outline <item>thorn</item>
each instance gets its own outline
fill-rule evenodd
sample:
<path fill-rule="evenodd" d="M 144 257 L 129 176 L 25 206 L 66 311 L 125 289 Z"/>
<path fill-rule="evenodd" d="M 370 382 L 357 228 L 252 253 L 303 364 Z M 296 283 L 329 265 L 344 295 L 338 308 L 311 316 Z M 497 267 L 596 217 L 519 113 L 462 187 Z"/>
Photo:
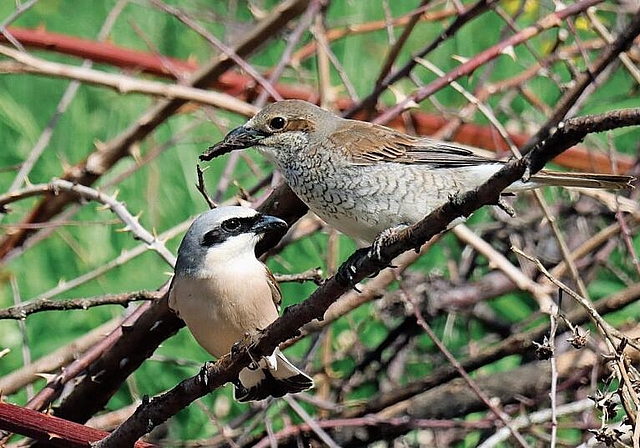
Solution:
<path fill-rule="evenodd" d="M 511 59 L 515 61 L 517 59 L 516 56 L 514 49 L 515 48 L 511 45 L 509 45 L 502 50 L 501 53 L 502 54 L 509 56 Z"/>

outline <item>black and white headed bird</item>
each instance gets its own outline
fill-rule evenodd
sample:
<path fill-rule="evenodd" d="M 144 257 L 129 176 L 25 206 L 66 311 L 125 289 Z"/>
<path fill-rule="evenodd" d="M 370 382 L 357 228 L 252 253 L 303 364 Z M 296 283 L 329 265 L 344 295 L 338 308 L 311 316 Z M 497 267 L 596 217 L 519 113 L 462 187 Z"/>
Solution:
<path fill-rule="evenodd" d="M 235 343 L 242 340 L 247 335 L 263 329 L 277 319 L 281 298 L 281 291 L 271 272 L 255 255 L 255 247 L 266 232 L 286 229 L 287 224 L 279 218 L 259 213 L 249 207 L 222 207 L 205 212 L 196 219 L 187 232 L 180 246 L 175 269 L 175 274 L 169 295 L 169 305 L 184 321 L 199 344 L 212 355 L 218 358 L 230 352 Z M 235 385 L 234 398 L 241 402 L 259 400 L 272 396 L 277 397 L 306 390 L 313 386 L 313 381 L 286 359 L 277 348 L 273 354 L 242 370 Z"/>

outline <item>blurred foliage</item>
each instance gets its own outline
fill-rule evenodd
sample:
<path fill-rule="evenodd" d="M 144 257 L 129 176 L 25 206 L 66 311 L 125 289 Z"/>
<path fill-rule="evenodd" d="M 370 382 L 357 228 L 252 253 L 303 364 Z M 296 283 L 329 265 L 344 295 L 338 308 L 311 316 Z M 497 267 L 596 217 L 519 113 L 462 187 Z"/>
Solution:
<path fill-rule="evenodd" d="M 189 107 L 162 125 L 133 152 L 141 156 L 166 143 L 197 120 L 203 120 L 184 137 L 115 186 L 110 183 L 137 164 L 136 157 L 123 160 L 96 185 L 118 196 L 147 229 L 161 232 L 205 210 L 207 206 L 195 188 L 197 156 L 228 129 L 246 120 L 222 111 Z M 91 203 L 82 205 L 53 235 L 1 267 L 0 308 L 13 306 L 14 297 L 9 280 L 15 277 L 21 299 L 26 301 L 98 267 L 138 245 L 109 212 Z M 86 157 L 102 143 L 117 135 L 138 118 L 154 100 L 139 94 L 122 95 L 107 89 L 82 85 L 69 108 L 56 125 L 53 138 L 28 178 L 31 184 L 46 183 Z M 30 75 L 2 74 L 0 82 L 0 191 L 7 191 L 14 180 L 17 165 L 24 161 L 48 122 L 69 81 Z M 109 42 L 131 48 L 204 63 L 215 53 L 202 38 L 166 14 L 140 1 L 128 3 L 109 35 Z M 147 361 L 109 402 L 109 409 L 117 409 L 144 395 L 156 395 L 196 372 L 208 356 L 184 329 L 156 351 L 159 358 Z M 83 311 L 38 313 L 25 319 L 30 356 L 35 359 L 69 343 L 107 320 L 124 314 L 121 306 L 106 306 Z M 12 24 L 17 27 L 44 27 L 48 30 L 94 40 L 114 1 L 80 4 L 71 0 L 41 1 Z M 169 279 L 170 268 L 154 253 L 146 253 L 90 282 L 63 294 L 60 299 L 157 288 Z M 331 47 L 359 96 L 370 93 L 390 41 L 386 28 L 336 41 Z M 489 13 L 472 22 L 428 56 L 430 61 L 446 71 L 499 41 L 505 22 L 496 14 Z M 387 336 L 388 326 L 376 311 L 376 304 L 367 304 L 332 325 L 332 350 L 337 354 L 374 347 Z M 247 409 L 232 400 L 231 387 L 224 387 L 176 416 L 170 425 L 173 438 L 185 440 L 209 437 L 217 431 L 199 405 L 227 421 Z M 227 44 L 251 26 L 252 17 L 245 1 L 211 2 L 176 2 Z M 327 12 L 326 27 L 331 28 L 386 19 L 383 4 L 394 17 L 409 13 L 419 1 L 333 1 Z M 326 235 L 319 234 L 290 246 L 268 264 L 275 272 L 286 273 L 327 266 Z M 588 98 L 580 112 L 586 114 L 637 105 L 637 87 L 626 72 L 620 71 Z M 460 83 L 470 90 L 487 81 L 485 71 L 494 64 L 489 77 L 492 82 L 511 77 L 536 61 L 529 50 L 518 46 L 513 56 L 504 55 Z M 412 268 L 433 275 L 449 275 L 447 261 L 460 258 L 463 248 L 455 237 L 448 235 Z M 438 316 L 431 324 L 441 337 L 450 319 L 455 319 L 446 346 L 456 355 L 468 353 L 469 338 L 479 341 L 486 336 L 481 325 L 472 328 L 451 316 Z M 538 124 L 547 118 L 523 98 L 516 98 L 508 108 L 498 108 L 500 97 L 489 101 L 500 120 L 527 132 L 526 123 Z M 0 321 L 0 347 L 12 350 L 0 360 L 0 377 L 22 366 L 22 338 L 16 321 Z M 489 302 L 498 317 L 512 323 L 525 321 L 538 307 L 525 293 L 513 293 Z M 431 371 L 430 356 L 440 356 L 427 336 L 421 335 L 414 345 L 405 380 L 423 377 Z M 443 30 L 439 24 L 426 22 L 418 24 L 397 61 L 398 67 Z M 467 101 L 451 87 L 436 93 L 433 102 L 423 102 L 420 108 L 454 115 Z M 248 60 L 264 71 L 278 62 L 286 40 L 278 38 Z M 594 300 L 624 287 L 617 275 L 604 272 L 588 286 Z M 563 92 L 549 78 L 535 77 L 528 85 L 545 103 L 553 105 Z M 515 25 L 522 28 L 555 9 L 553 2 L 527 2 Z M 1 217 L 1 230 L 5 233 L 39 201 L 39 197 L 11 204 L 11 212 Z M 633 155 L 640 136 L 636 128 L 612 132 L 615 149 Z M 287 69 L 284 80 L 305 79 L 309 85 L 316 86 L 316 59 L 308 57 L 297 69 Z M 311 284 L 282 284 L 285 306 L 302 301 L 316 288 Z M 330 368 L 337 379 L 348 377 L 359 360 L 335 355 Z M 250 189 L 257 176 L 242 160 L 232 176 L 239 186 Z M 555 45 L 557 36 L 550 31 L 528 42 L 542 57 Z M 609 261 L 637 281 L 627 254 L 614 250 Z M 225 159 L 212 162 L 205 174 L 210 189 L 214 189 L 226 163 Z M 405 79 L 382 97 L 389 104 L 415 87 Z M 482 372 L 507 370 L 519 364 L 519 357 L 510 357 L 486 368 Z M 312 345 L 305 341 L 288 350 L 291 359 L 299 362 Z M 79 65 L 78 59 L 41 51 L 33 51 L 40 57 Z M 376 391 L 371 383 L 350 393 L 349 399 L 365 399 Z M 343 261 L 355 248 L 354 242 L 341 238 L 338 259 Z M 595 37 L 593 28 L 576 21 L 577 33 L 583 41 Z M 567 83 L 572 77 L 565 65 L 557 64 L 553 75 Z M 268 415 L 277 431 L 283 406 L 271 406 Z M 636 306 L 619 313 L 620 321 L 638 319 L 640 309 Z M 590 136 L 586 143 L 601 148 L 608 147 L 607 135 Z M 415 69 L 416 79 L 424 84 L 437 77 L 424 69 Z M 14 11 L 14 2 L 0 2 L 0 19 Z M 270 166 L 256 154 L 248 155 L 264 173 Z M 471 222 L 479 225 L 490 219 L 490 213 L 482 210 Z M 521 7 L 521 2 L 509 1 L 502 6 L 509 14 Z M 250 2 L 258 9 L 269 10 L 277 1 Z M 486 260 L 473 271 L 478 278 L 490 270 Z M 23 404 L 27 397 L 23 391 L 7 398 Z M 333 69 L 331 84 L 342 86 L 338 72 Z M 471 435 L 460 446 L 474 446 L 479 440 Z M 563 436 L 571 440 L 579 439 L 581 434 L 566 432 Z M 166 243 L 175 252 L 179 237 Z M 632 236 L 636 250 L 640 250 L 640 237 Z M 237 189 L 232 185 L 225 197 L 233 196 Z M 395 27 L 393 34 L 397 39 L 403 27 Z M 323 361 L 316 357 L 313 363 L 318 369 Z M 487 123 L 479 113 L 474 120 Z M 313 40 L 308 32 L 302 43 Z M 115 71 L 112 67 L 98 66 L 102 70 Z M 576 65 L 585 62 L 576 54 Z M 211 125 L 210 117 L 222 126 Z M 519 206 L 529 207 L 525 199 Z"/>

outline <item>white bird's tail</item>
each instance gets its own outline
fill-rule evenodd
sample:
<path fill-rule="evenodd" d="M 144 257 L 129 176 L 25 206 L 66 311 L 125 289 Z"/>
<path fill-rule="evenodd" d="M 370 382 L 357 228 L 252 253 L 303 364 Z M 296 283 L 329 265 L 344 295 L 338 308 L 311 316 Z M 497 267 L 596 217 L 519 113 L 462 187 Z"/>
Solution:
<path fill-rule="evenodd" d="M 281 397 L 288 393 L 295 393 L 303 391 L 313 387 L 313 380 L 287 360 L 280 350 L 276 349 L 272 355 L 261 359 L 256 368 L 247 367 L 242 370 L 239 375 L 239 384 L 235 384 L 234 397 L 239 402 L 255 401 L 264 399 L 270 396 L 277 397 Z"/>

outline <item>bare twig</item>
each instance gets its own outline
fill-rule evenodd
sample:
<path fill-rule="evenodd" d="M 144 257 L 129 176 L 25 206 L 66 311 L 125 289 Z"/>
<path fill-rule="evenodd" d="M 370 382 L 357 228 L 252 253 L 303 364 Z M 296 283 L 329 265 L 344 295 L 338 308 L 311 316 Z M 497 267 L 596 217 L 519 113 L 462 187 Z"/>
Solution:
<path fill-rule="evenodd" d="M 180 9 L 175 7 L 170 6 L 159 0 L 150 0 L 151 3 L 158 8 L 174 16 L 203 37 L 210 43 L 257 81 L 271 96 L 277 100 L 283 99 L 278 92 L 274 89 L 273 85 L 258 72 L 232 48 L 225 45 L 199 24 Z"/>
<path fill-rule="evenodd" d="M 319 268 L 315 268 L 303 272 L 292 274 L 274 274 L 275 279 L 280 283 L 292 282 L 301 283 L 310 281 L 319 285 L 323 280 L 323 271 Z"/>
<path fill-rule="evenodd" d="M 519 288 L 528 292 L 536 299 L 541 310 L 552 313 L 556 307 L 551 297 L 549 288 L 545 288 L 535 282 L 522 273 L 523 272 L 517 268 L 504 256 L 497 251 L 488 243 L 476 235 L 467 227 L 463 224 L 456 226 L 453 230 L 454 234 L 463 242 L 470 245 L 487 257 L 491 265 L 505 273 Z"/>
<path fill-rule="evenodd" d="M 29 173 L 49 143 L 53 135 L 53 131 L 60 118 L 65 112 L 70 104 L 73 100 L 80 86 L 80 81 L 74 81 L 69 84 L 56 107 L 54 112 L 33 148 L 31 150 L 28 157 L 22 164 L 12 184 L 9 189 L 10 192 L 20 188 L 27 181 Z M 101 42 L 106 39 L 116 20 L 126 5 L 128 0 L 119 0 L 109 13 L 103 24 L 101 29 L 98 34 L 98 41 Z M 89 60 L 84 60 L 81 68 L 90 69 L 94 63 Z M 4 27 L 0 25 L 0 30 Z"/>
<path fill-rule="evenodd" d="M 141 291 L 133 293 L 110 294 L 97 297 L 61 300 L 40 299 L 24 303 L 0 310 L 0 320 L 5 319 L 14 319 L 23 320 L 28 316 L 35 313 L 46 311 L 85 310 L 96 306 L 111 305 L 115 304 L 125 306 L 132 302 L 144 300 L 155 300 L 160 298 L 162 294 L 158 292 Z"/>
<path fill-rule="evenodd" d="M 539 271 L 544 275 L 555 285 L 568 295 L 577 301 L 588 313 L 592 320 L 599 330 L 607 340 L 612 341 L 615 339 L 621 340 L 626 339 L 625 335 L 605 321 L 595 309 L 590 301 L 586 298 L 577 293 L 559 280 L 551 275 L 541 262 L 536 258 L 526 254 L 516 247 L 511 247 L 514 252 L 534 263 Z M 640 345 L 630 341 L 629 344 L 640 350 Z"/>
<path fill-rule="evenodd" d="M 7 395 L 11 395 L 26 385 L 33 382 L 40 377 L 43 373 L 52 372 L 69 363 L 78 357 L 82 353 L 101 340 L 116 327 L 119 323 L 118 319 L 114 319 L 104 324 L 77 338 L 69 344 L 58 349 L 34 361 L 30 364 L 16 370 L 0 378 L 0 390 Z"/>
<path fill-rule="evenodd" d="M 321 428 L 313 418 L 298 404 L 296 400 L 289 396 L 282 397 L 287 403 L 303 420 L 326 446 L 333 448 L 338 448 L 340 445 L 337 444 L 325 430 Z"/>
<path fill-rule="evenodd" d="M 16 3 L 16 9 L 4 20 L 0 24 L 0 33 L 15 47 L 21 51 L 25 51 L 24 50 L 23 46 L 14 38 L 9 30 L 7 30 L 7 26 L 8 26 L 16 20 L 23 14 L 36 4 L 38 0 L 28 0 L 24 3 Z"/>
<path fill-rule="evenodd" d="M 17 73 L 22 72 L 58 77 L 111 88 L 122 94 L 142 93 L 168 99 L 175 99 L 185 101 L 191 101 L 212 106 L 231 111 L 247 116 L 251 116 L 257 112 L 256 108 L 230 95 L 177 84 L 168 84 L 155 81 L 150 81 L 138 79 L 129 76 L 104 72 L 84 67 L 79 67 L 47 61 L 0 45 L 0 53 L 15 60 L 17 64 L 13 71 Z M 5 66 L 5 72 L 11 67 Z"/>
<path fill-rule="evenodd" d="M 54 179 L 47 184 L 31 186 L 24 189 L 12 192 L 0 197 L 0 209 L 4 209 L 6 205 L 17 200 L 37 195 L 41 195 L 49 193 L 58 194 L 61 192 L 68 192 L 81 198 L 96 201 L 103 204 L 120 218 L 125 225 L 123 230 L 132 232 L 135 238 L 144 241 L 150 248 L 154 250 L 172 267 L 175 263 L 175 256 L 165 247 L 163 242 L 149 232 L 138 223 L 138 218 L 132 215 L 127 209 L 124 203 L 117 201 L 115 197 L 109 196 L 99 191 L 89 187 L 72 183 L 66 180 L 60 179 Z"/>
<path fill-rule="evenodd" d="M 440 340 L 435 333 L 424 319 L 417 303 L 410 292 L 404 289 L 404 295 L 411 304 L 418 323 L 436 346 L 441 353 L 445 356 L 448 361 L 474 392 L 499 420 L 503 422 L 506 427 L 508 427 L 512 435 L 521 447 L 525 447 L 529 446 L 520 433 L 512 426 L 509 416 L 496 406 L 484 392 L 475 383 L 457 360 Z"/>
<path fill-rule="evenodd" d="M 305 31 L 307 31 L 313 20 L 320 10 L 323 5 L 323 0 L 311 0 L 307 9 L 300 19 L 294 30 L 287 38 L 287 44 L 283 52 L 277 65 L 271 69 L 268 81 L 271 85 L 275 85 L 282 74 L 287 64 L 291 63 L 294 50 L 302 38 Z M 262 90 L 254 103 L 256 107 L 261 108 L 265 105 L 269 97 L 268 90 Z"/>
<path fill-rule="evenodd" d="M 217 207 L 217 205 L 214 201 L 209 195 L 206 189 L 205 180 L 204 182 L 203 173 L 204 171 L 201 169 L 199 163 L 196 166 L 197 173 L 197 177 L 198 181 L 196 187 L 203 197 L 205 201 L 209 207 L 209 209 L 213 209 Z"/>
<path fill-rule="evenodd" d="M 580 413 L 588 410 L 593 407 L 593 401 L 590 399 L 584 399 L 576 402 L 560 405 L 555 409 L 545 409 L 522 416 L 512 420 L 511 423 L 514 427 L 520 429 L 525 428 L 534 424 L 540 424 L 549 421 L 553 421 L 554 415 L 557 417 L 575 413 Z M 501 445 L 511 434 L 510 429 L 506 427 L 500 429 L 493 435 L 482 442 L 477 448 L 493 448 Z"/>
<path fill-rule="evenodd" d="M 545 17 L 536 24 L 528 27 L 490 48 L 478 54 L 471 59 L 463 63 L 455 69 L 411 94 L 375 119 L 375 123 L 386 123 L 414 104 L 418 103 L 448 85 L 451 81 L 470 74 L 483 64 L 503 54 L 507 50 L 526 41 L 539 34 L 544 30 L 559 26 L 566 18 L 579 13 L 603 0 L 583 0 L 572 4 Z M 627 35 L 626 45 L 630 44 L 635 34 L 629 42 Z M 549 132 L 550 128 L 545 130 L 545 134 Z"/>

